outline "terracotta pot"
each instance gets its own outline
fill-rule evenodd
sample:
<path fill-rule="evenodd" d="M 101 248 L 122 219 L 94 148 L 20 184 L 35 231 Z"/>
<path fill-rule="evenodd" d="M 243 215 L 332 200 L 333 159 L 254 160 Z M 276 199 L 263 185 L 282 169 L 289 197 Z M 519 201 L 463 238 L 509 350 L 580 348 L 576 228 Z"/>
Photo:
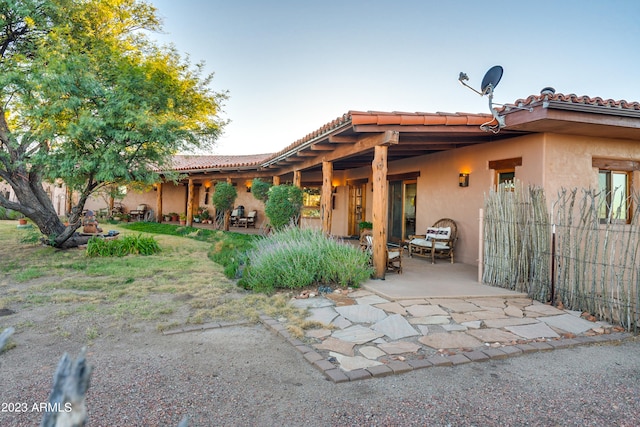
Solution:
<path fill-rule="evenodd" d="M 19 224 L 21 225 L 25 225 L 27 224 L 27 220 L 24 218 L 20 218 L 19 220 Z"/>

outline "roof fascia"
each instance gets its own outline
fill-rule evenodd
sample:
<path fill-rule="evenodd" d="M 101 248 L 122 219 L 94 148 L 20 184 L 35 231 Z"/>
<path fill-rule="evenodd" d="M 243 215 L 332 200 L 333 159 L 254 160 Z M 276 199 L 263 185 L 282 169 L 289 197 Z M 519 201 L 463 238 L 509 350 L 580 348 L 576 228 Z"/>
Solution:
<path fill-rule="evenodd" d="M 280 154 L 270 158 L 259 165 L 261 168 L 267 168 L 289 157 L 296 155 L 300 151 L 320 142 L 324 140 L 328 140 L 330 136 L 337 134 L 353 126 L 350 118 L 348 121 L 341 125 L 315 137 Z"/>

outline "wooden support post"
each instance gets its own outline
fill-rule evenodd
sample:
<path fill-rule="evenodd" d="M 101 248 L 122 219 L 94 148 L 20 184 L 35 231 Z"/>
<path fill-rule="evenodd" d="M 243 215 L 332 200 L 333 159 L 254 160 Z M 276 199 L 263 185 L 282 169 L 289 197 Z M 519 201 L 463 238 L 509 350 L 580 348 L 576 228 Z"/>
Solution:
<path fill-rule="evenodd" d="M 277 186 L 280 185 L 280 176 L 273 176 L 273 186 Z"/>
<path fill-rule="evenodd" d="M 193 206 L 192 208 L 193 203 L 194 193 L 194 183 L 192 178 L 189 178 L 188 185 L 187 205 L 186 214 L 187 218 L 186 219 L 186 226 L 192 226 L 193 216 Z"/>
<path fill-rule="evenodd" d="M 333 162 L 323 161 L 322 166 L 322 173 L 323 179 L 322 183 L 321 204 L 322 231 L 329 236 L 331 234 L 332 216 L 332 200 L 333 196 L 332 188 L 333 166 Z"/>
<path fill-rule="evenodd" d="M 162 182 L 158 182 L 156 185 L 156 192 L 157 190 L 156 199 L 156 222 L 161 223 L 163 218 L 162 203 L 162 193 L 163 187 Z"/>
<path fill-rule="evenodd" d="M 301 171 L 299 170 L 294 170 L 293 175 L 293 185 L 299 188 L 301 187 Z"/>
<path fill-rule="evenodd" d="M 373 245 L 373 258 L 374 276 L 378 279 L 384 279 L 387 265 L 387 254 L 386 250 L 387 236 L 388 185 L 387 178 L 387 162 L 388 146 L 384 145 L 377 145 L 374 150 L 374 159 L 372 164 L 373 174 L 373 197 L 372 201 Z"/>

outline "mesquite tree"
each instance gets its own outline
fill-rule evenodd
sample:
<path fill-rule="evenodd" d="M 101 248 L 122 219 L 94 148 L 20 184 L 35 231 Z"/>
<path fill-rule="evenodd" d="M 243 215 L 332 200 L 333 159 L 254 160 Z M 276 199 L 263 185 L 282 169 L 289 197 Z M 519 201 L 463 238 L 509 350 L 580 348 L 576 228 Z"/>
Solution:
<path fill-rule="evenodd" d="M 105 186 L 135 182 L 152 183 L 158 179 L 155 170 L 168 169 L 170 157 L 178 151 L 209 147 L 219 135 L 224 124 L 217 115 L 227 94 L 210 89 L 212 75 L 204 75 L 202 64 L 194 65 L 183 59 L 173 48 L 159 45 L 148 38 L 148 32 L 161 30 L 155 8 L 141 0 L 0 0 L 0 178 L 10 184 L 19 202 L 12 202 L 0 195 L 0 205 L 22 213 L 33 221 L 51 244 L 57 247 L 73 246 L 73 239 L 85 202 L 90 195 Z M 69 226 L 63 225 L 43 187 L 43 182 L 52 182 L 59 178 L 79 196 L 69 215 Z"/>

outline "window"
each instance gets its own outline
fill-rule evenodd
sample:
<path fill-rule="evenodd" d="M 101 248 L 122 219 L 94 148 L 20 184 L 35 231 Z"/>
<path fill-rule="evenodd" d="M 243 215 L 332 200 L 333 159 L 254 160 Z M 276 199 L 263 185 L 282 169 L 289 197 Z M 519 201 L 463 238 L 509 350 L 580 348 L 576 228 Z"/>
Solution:
<path fill-rule="evenodd" d="M 598 213 L 601 222 L 626 223 L 630 223 L 630 173 L 625 171 L 599 170 L 598 178 L 600 198 Z"/>
<path fill-rule="evenodd" d="M 514 191 L 515 183 L 515 170 L 503 170 L 501 171 L 496 171 L 496 182 L 498 188 L 504 188 L 505 191 Z"/>
<path fill-rule="evenodd" d="M 309 218 L 320 218 L 320 213 L 321 191 L 319 187 L 303 187 L 303 198 L 302 217 Z"/>
<path fill-rule="evenodd" d="M 512 158 L 499 160 L 489 161 L 488 168 L 495 170 L 495 177 L 494 184 L 497 188 L 501 188 L 501 186 L 507 191 L 513 191 L 515 186 L 515 175 L 516 167 L 522 166 L 522 156 L 517 158 Z"/>
<path fill-rule="evenodd" d="M 592 167 L 598 170 L 598 186 L 600 196 L 598 210 L 598 215 L 601 223 L 616 223 L 629 224 L 631 221 L 632 204 L 631 197 L 633 185 L 633 181 L 632 177 L 637 174 L 640 169 L 640 161 L 626 159 L 594 158 L 592 160 Z"/>

